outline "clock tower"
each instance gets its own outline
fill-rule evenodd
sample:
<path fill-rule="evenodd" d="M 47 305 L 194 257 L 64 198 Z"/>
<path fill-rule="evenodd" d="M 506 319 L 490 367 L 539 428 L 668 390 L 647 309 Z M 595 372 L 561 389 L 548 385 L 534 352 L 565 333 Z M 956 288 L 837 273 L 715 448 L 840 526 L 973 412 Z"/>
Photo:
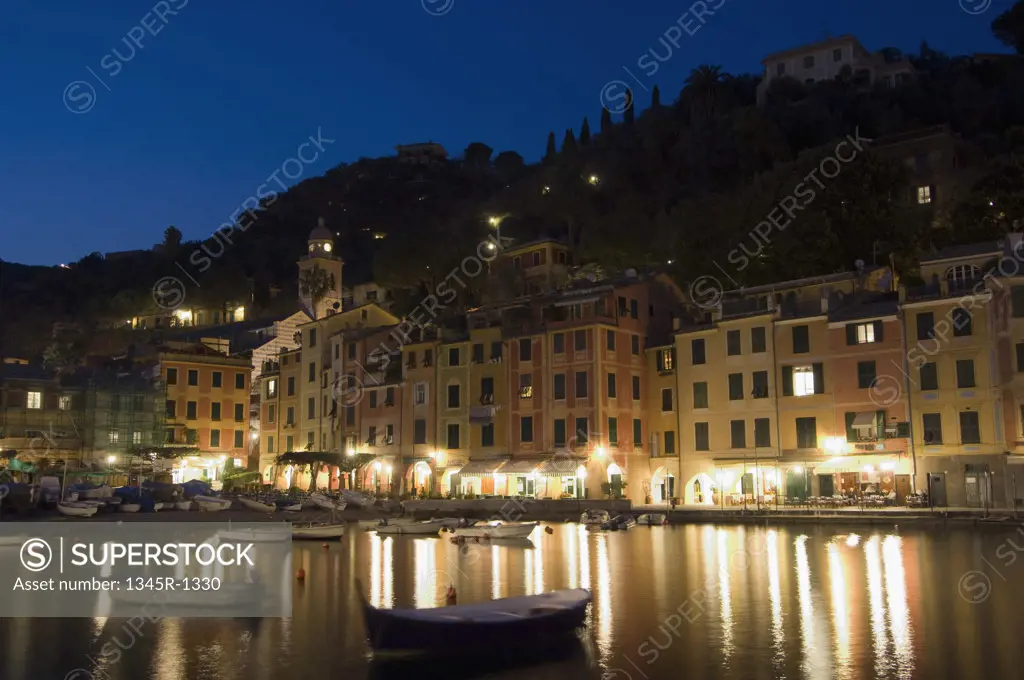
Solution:
<path fill-rule="evenodd" d="M 299 298 L 303 306 L 317 319 L 327 316 L 329 312 L 341 311 L 342 299 L 342 272 L 343 262 L 340 256 L 335 252 L 332 232 L 326 228 L 323 218 L 319 218 L 317 225 L 309 234 L 306 254 L 298 261 L 299 273 Z M 318 299 L 314 308 L 312 296 L 304 294 L 303 283 L 315 277 L 326 279 L 326 285 L 322 291 L 322 296 Z M 323 275 L 312 275 L 313 270 L 323 271 Z"/>

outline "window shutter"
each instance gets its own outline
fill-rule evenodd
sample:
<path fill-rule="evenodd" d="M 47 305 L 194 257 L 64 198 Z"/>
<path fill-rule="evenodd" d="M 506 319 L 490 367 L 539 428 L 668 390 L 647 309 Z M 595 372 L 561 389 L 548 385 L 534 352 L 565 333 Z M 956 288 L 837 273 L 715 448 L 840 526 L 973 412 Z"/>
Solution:
<path fill-rule="evenodd" d="M 883 335 L 883 329 L 884 323 L 880 320 L 874 322 L 874 334 L 875 342 L 882 342 L 884 338 Z"/>
<path fill-rule="evenodd" d="M 793 396 L 793 366 L 783 366 L 782 383 L 783 381 L 783 396 Z"/>
<path fill-rule="evenodd" d="M 846 328 L 846 341 L 847 345 L 857 345 L 857 328 L 856 324 L 847 324 L 845 328 Z"/>
<path fill-rule="evenodd" d="M 856 417 L 856 412 L 845 412 L 846 432 L 846 438 L 848 442 L 854 442 L 858 439 L 855 431 L 852 426 L 853 423 Z"/>
<path fill-rule="evenodd" d="M 814 394 L 824 394 L 824 384 L 823 363 L 813 363 L 814 387 Z"/>

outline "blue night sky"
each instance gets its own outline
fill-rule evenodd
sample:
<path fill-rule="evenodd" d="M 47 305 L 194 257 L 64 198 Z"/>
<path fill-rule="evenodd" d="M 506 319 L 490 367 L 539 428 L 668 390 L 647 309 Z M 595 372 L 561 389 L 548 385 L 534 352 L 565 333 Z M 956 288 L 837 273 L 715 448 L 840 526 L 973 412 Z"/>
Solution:
<path fill-rule="evenodd" d="M 729 72 L 759 72 L 763 55 L 831 35 L 854 34 L 872 51 L 888 45 L 915 52 L 923 39 L 944 52 L 1007 51 L 991 37 L 990 22 L 1013 1 L 993 0 L 986 12 L 972 16 L 960 8 L 984 6 L 985 0 L 727 0 L 692 37 L 684 33 L 672 57 L 649 79 L 635 64 L 651 46 L 665 53 L 658 40 L 687 10 L 690 2 L 586 0 L 227 0 L 105 0 L 6 0 L 0 24 L 0 65 L 4 85 L 0 117 L 0 172 L 4 209 L 0 235 L 0 259 L 33 264 L 53 264 L 76 260 L 89 253 L 152 247 L 168 224 L 176 224 L 190 240 L 208 235 L 318 128 L 334 141 L 302 177 L 317 175 L 342 162 L 391 153 L 395 144 L 433 139 L 458 155 L 470 141 L 484 141 L 497 151 L 514 149 L 531 162 L 542 154 L 548 131 L 578 127 L 585 114 L 597 125 L 602 87 L 610 80 L 629 80 L 624 65 L 649 87 L 658 84 L 665 102 L 675 99 L 689 70 L 701 63 L 720 64 Z M 92 110 L 76 115 L 65 106 L 65 88 L 77 79 L 96 89 Z M 158 35 L 145 34 L 133 56 L 121 39 L 145 20 Z M 85 85 L 68 91 L 72 107 L 89 104 Z M 162 23 L 151 13 L 154 6 L 181 8 Z M 645 107 L 650 97 L 637 86 L 638 101 Z"/>

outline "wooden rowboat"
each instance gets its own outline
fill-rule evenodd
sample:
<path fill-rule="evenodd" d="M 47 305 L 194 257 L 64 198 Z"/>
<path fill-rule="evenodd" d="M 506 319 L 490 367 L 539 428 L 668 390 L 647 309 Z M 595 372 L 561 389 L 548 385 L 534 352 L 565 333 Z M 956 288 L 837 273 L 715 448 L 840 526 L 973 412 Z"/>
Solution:
<path fill-rule="evenodd" d="M 345 531 L 345 524 L 328 525 L 301 527 L 292 527 L 291 536 L 293 540 L 327 540 L 336 539 L 342 537 Z"/>
<path fill-rule="evenodd" d="M 496 521 L 453 530 L 456 537 L 471 538 L 524 538 L 529 536 L 538 525 L 538 522 L 520 523 L 505 523 Z"/>
<path fill-rule="evenodd" d="M 441 529 L 446 526 L 445 520 L 428 520 L 428 521 L 409 523 L 411 524 L 391 524 L 381 525 L 376 528 L 377 535 L 438 535 Z"/>
<path fill-rule="evenodd" d="M 461 654 L 461 650 L 516 647 L 527 649 L 549 642 L 552 638 L 573 633 L 583 626 L 592 595 L 589 591 L 581 589 L 565 589 L 541 594 L 429 609 L 378 609 L 368 603 L 361 586 L 357 581 L 369 644 L 376 651 L 394 651 Z"/>
<path fill-rule="evenodd" d="M 243 497 L 239 497 L 238 500 L 246 509 L 266 513 L 272 513 L 276 511 L 276 506 L 268 504 L 252 499 Z"/>
<path fill-rule="evenodd" d="M 95 505 L 80 503 L 63 502 L 58 504 L 57 509 L 63 515 L 73 517 L 91 517 L 97 513 L 99 508 Z"/>

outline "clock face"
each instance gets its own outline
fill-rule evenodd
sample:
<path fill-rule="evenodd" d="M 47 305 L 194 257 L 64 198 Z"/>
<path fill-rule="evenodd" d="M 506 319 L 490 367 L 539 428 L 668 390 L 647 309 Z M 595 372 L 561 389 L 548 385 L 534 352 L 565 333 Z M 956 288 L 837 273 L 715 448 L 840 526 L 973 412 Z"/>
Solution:
<path fill-rule="evenodd" d="M 325 252 L 331 252 L 332 248 L 331 243 L 327 243 L 323 245 Z"/>

